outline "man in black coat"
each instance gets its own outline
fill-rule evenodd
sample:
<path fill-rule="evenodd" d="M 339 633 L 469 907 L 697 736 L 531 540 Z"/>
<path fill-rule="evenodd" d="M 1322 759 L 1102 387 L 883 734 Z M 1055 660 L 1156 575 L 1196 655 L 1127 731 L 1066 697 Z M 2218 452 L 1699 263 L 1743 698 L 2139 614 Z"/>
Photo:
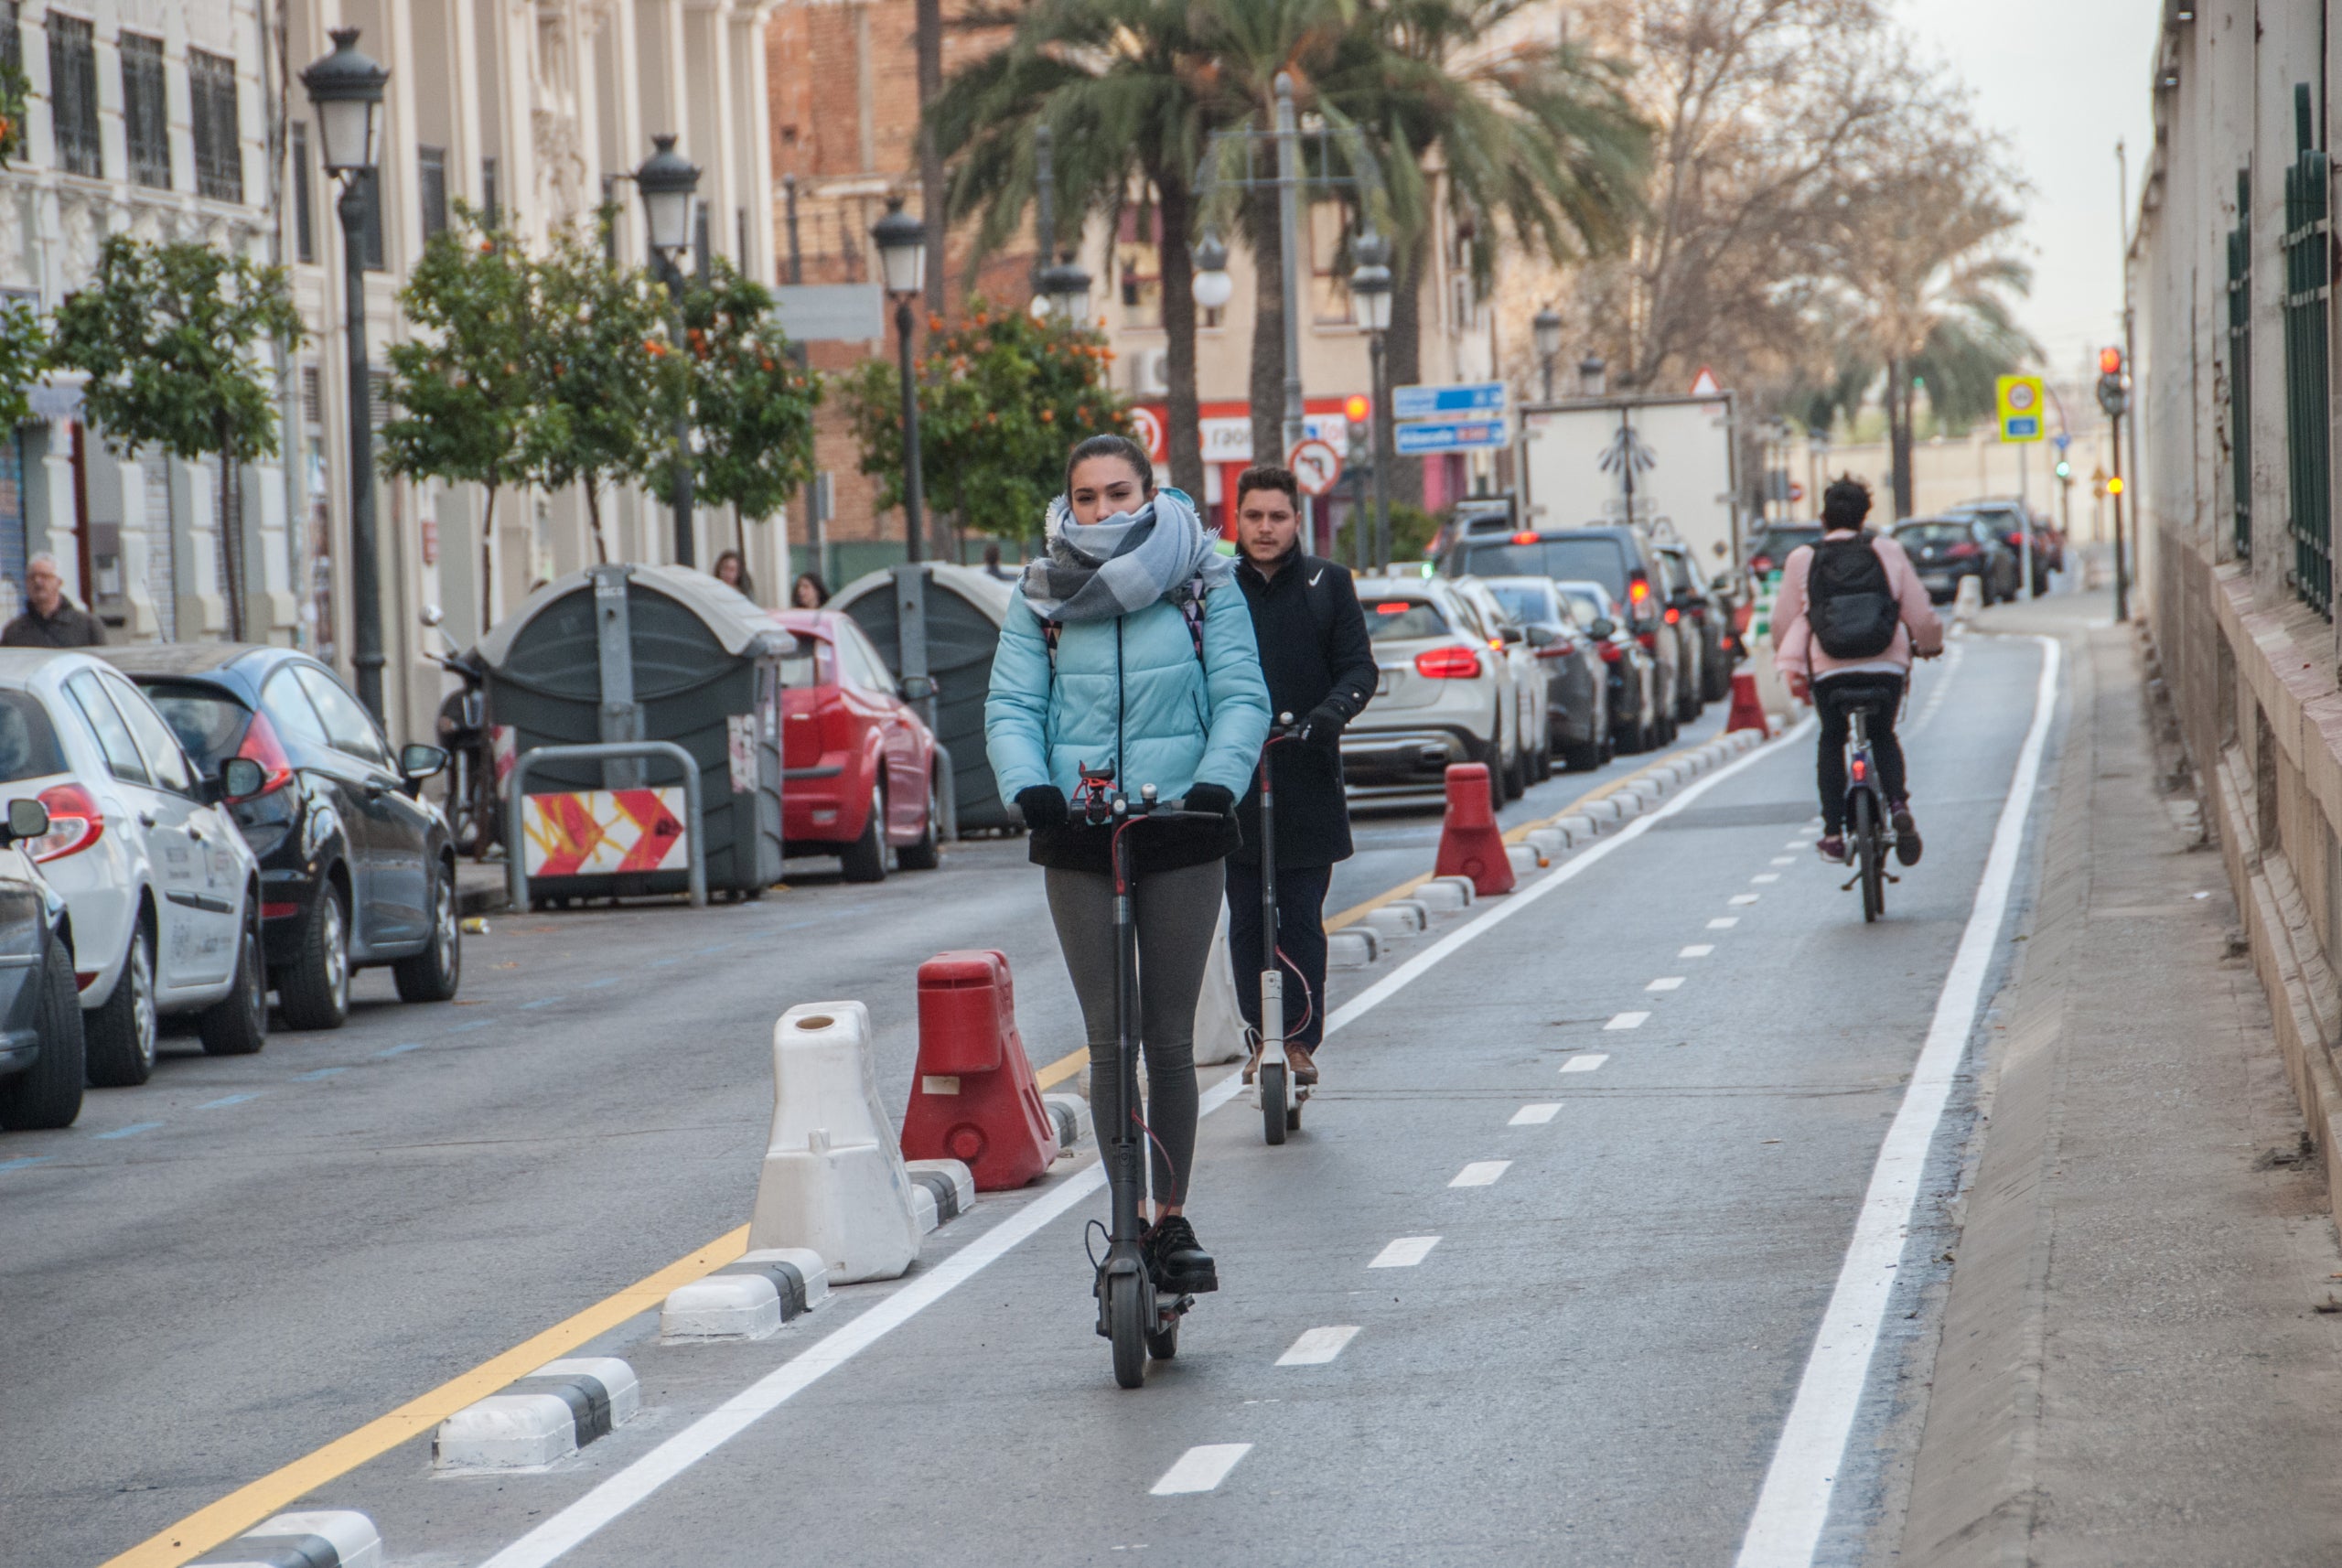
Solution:
<path fill-rule="evenodd" d="M 1315 1084 L 1319 1077 L 1312 1054 L 1324 1036 L 1327 944 L 1322 916 L 1333 865 L 1353 854 L 1339 755 L 1340 734 L 1375 693 L 1379 673 L 1349 571 L 1302 551 L 1298 485 L 1290 469 L 1253 466 L 1238 479 L 1239 568 L 1236 575 L 1251 610 L 1273 715 L 1293 714 L 1300 738 L 1272 743 L 1267 751 L 1273 770 L 1277 940 L 1286 964 L 1284 984 L 1285 1047 L 1295 1084 Z M 1231 951 L 1242 1011 L 1258 1041 L 1263 914 L 1257 779 L 1238 808 L 1243 843 L 1226 862 Z M 1258 1059 L 1258 1044 L 1243 1076 L 1251 1082 Z"/>

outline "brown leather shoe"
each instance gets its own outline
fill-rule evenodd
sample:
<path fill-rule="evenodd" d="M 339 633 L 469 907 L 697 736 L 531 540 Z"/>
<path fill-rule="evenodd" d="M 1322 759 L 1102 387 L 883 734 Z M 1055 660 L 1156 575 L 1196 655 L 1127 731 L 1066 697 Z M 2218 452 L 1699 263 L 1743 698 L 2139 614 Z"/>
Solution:
<path fill-rule="evenodd" d="M 1285 1050 L 1293 1082 L 1298 1085 L 1316 1085 L 1318 1081 L 1318 1076 L 1310 1049 L 1306 1047 L 1287 1041 Z"/>

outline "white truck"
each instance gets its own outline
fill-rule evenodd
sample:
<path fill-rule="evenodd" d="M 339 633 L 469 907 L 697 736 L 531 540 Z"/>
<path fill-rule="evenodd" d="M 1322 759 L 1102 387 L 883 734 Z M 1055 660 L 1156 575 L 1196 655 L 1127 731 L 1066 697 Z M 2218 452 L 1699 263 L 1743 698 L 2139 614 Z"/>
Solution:
<path fill-rule="evenodd" d="M 1733 393 L 1722 392 L 1704 395 L 1614 396 L 1527 404 L 1520 411 L 1518 527 L 1539 530 L 1628 522 L 1642 524 L 1657 541 L 1684 542 L 1710 577 L 1733 571 L 1744 559 Z"/>

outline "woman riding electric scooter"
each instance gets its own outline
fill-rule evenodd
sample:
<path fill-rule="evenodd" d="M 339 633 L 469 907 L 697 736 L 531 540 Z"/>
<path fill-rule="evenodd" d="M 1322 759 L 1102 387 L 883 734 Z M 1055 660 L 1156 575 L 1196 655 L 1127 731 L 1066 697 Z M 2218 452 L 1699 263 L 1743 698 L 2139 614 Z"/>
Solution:
<path fill-rule="evenodd" d="M 1151 1155 L 1155 1221 L 1143 1245 L 1155 1289 L 1175 1297 L 1217 1290 L 1215 1264 L 1182 1212 L 1189 1187 L 1199 1104 L 1193 1055 L 1194 1015 L 1223 891 L 1223 859 L 1238 837 L 1233 807 L 1248 785 L 1269 727 L 1268 698 L 1246 602 L 1188 497 L 1175 489 L 1156 489 L 1145 449 L 1122 436 L 1092 436 L 1072 448 L 1065 494 L 1048 509 L 1043 553 L 1026 564 L 1003 625 L 986 705 L 986 748 L 1003 796 L 1017 803 L 1031 832 L 1030 859 L 1044 867 L 1051 916 L 1084 1017 L 1091 1067 L 1091 1105 L 1101 1148 L 1121 1130 L 1108 1123 L 1118 1101 L 1117 942 L 1113 852 L 1118 832 L 1127 832 L 1136 928 L 1137 1019 L 1149 1090 L 1142 1132 Z M 1146 822 L 1106 811 L 1108 792 L 1137 803 L 1144 790 L 1166 804 L 1183 797 L 1186 810 Z"/>

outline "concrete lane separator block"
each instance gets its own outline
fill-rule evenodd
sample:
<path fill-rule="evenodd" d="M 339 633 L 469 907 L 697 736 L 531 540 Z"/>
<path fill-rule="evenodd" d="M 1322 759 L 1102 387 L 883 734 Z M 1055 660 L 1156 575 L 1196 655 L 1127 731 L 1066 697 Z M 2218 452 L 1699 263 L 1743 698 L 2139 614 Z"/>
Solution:
<path fill-rule="evenodd" d="M 832 1284 L 898 1277 L 917 1256 L 922 1232 L 915 1224 L 912 1188 L 893 1126 L 879 1099 L 872 1057 L 872 1033 L 867 1009 L 857 1000 L 794 1005 L 776 1023 L 773 1047 L 775 1098 L 772 1127 L 751 1219 L 749 1249 L 809 1248 L 823 1261 Z"/>
<path fill-rule="evenodd" d="M 537 1468 L 555 1463 L 613 1430 L 639 1409 L 639 1384 L 628 1362 L 615 1358 L 569 1358 L 550 1362 L 500 1391 L 457 1412 L 441 1423 L 434 1438 L 434 1466 L 447 1472 Z"/>
<path fill-rule="evenodd" d="M 1370 912 L 1360 923 L 1368 926 L 1388 940 L 1416 935 L 1424 930 L 1429 923 L 1429 912 L 1422 902 L 1411 899 L 1392 901 Z"/>
<path fill-rule="evenodd" d="M 1417 900 L 1434 915 L 1459 913 L 1473 902 L 1473 891 L 1468 879 L 1458 877 L 1442 877 L 1434 879 L 1417 889 Z"/>
<path fill-rule="evenodd" d="M 1572 844 L 1585 842 L 1598 836 L 1598 824 L 1592 815 L 1580 812 L 1561 818 L 1554 826 L 1568 834 Z"/>
<path fill-rule="evenodd" d="M 1369 967 L 1377 960 L 1380 950 L 1380 936 L 1372 927 L 1360 923 L 1327 933 L 1327 968 L 1347 970 Z"/>
<path fill-rule="evenodd" d="M 907 1174 L 910 1179 L 915 1219 L 922 1235 L 972 1209 L 975 1202 L 975 1189 L 972 1175 L 968 1166 L 960 1161 L 948 1159 L 907 1161 Z"/>
<path fill-rule="evenodd" d="M 1641 796 L 1631 791 L 1621 791 L 1606 799 L 1622 819 L 1632 818 L 1644 814 L 1645 802 Z"/>
<path fill-rule="evenodd" d="M 1525 835 L 1524 841 L 1548 861 L 1560 858 L 1570 846 L 1570 838 L 1565 831 L 1556 826 L 1545 826 L 1534 829 Z"/>
<path fill-rule="evenodd" d="M 1544 868 L 1550 862 L 1533 846 L 1527 843 L 1507 845 L 1507 854 L 1517 877 L 1524 877 Z"/>
<path fill-rule="evenodd" d="M 367 1515 L 352 1510 L 314 1510 L 279 1514 L 195 1561 L 188 1568 L 382 1568 L 384 1559 L 378 1530 Z"/>
<path fill-rule="evenodd" d="M 663 1342 L 763 1338 L 777 1331 L 786 1322 L 817 1306 L 827 1296 L 828 1271 L 818 1254 L 805 1249 L 769 1249 L 747 1253 L 725 1269 L 671 1291 L 662 1307 L 661 1331 Z"/>
<path fill-rule="evenodd" d="M 1087 1101 L 1078 1094 L 1063 1093 L 1044 1096 L 1043 1104 L 1055 1123 L 1061 1155 L 1087 1138 L 1090 1131 L 1090 1117 Z"/>
<path fill-rule="evenodd" d="M 1583 803 L 1580 811 L 1598 830 L 1602 827 L 1618 822 L 1624 814 L 1616 797 L 1612 795 L 1606 795 Z"/>

